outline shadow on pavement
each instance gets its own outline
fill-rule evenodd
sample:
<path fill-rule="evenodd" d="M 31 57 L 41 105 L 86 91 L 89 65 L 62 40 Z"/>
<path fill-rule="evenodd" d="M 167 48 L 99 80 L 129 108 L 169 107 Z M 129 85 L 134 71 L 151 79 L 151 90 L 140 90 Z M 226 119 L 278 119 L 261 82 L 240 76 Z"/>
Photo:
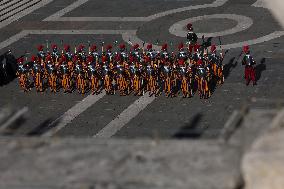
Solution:
<path fill-rule="evenodd" d="M 258 81 L 261 77 L 262 72 L 266 70 L 266 63 L 265 65 L 266 59 L 264 58 L 262 58 L 259 65 L 258 63 L 255 69 L 256 73 L 256 81 Z"/>
<path fill-rule="evenodd" d="M 227 64 L 225 64 L 223 68 L 223 72 L 225 79 L 228 78 L 233 68 L 234 68 L 238 65 L 238 61 L 235 61 L 236 58 L 234 57 L 232 57 Z"/>
<path fill-rule="evenodd" d="M 172 136 L 172 138 L 179 139 L 197 139 L 201 137 L 203 133 L 203 129 L 202 131 L 199 127 L 198 129 L 198 123 L 201 121 L 202 115 L 201 113 L 197 113 L 192 119 L 190 123 L 186 124 L 182 127 L 180 129 L 177 133 Z"/>
<path fill-rule="evenodd" d="M 57 125 L 61 120 L 62 119 L 60 119 L 53 123 L 52 122 L 55 119 L 48 118 L 50 119 L 47 119 L 40 124 L 25 135 L 30 136 L 39 136 L 43 134 L 52 128 L 56 127 Z M 52 123 L 52 125 L 50 124 Z"/>

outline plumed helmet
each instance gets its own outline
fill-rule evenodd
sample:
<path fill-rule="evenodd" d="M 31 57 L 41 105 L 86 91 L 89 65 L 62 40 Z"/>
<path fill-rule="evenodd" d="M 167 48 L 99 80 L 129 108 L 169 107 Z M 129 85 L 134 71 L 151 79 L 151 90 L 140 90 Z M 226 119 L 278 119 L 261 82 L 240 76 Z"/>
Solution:
<path fill-rule="evenodd" d="M 200 58 L 197 62 L 198 67 L 199 66 L 203 64 L 203 62 Z"/>
<path fill-rule="evenodd" d="M 57 45 L 56 44 L 52 44 L 52 49 L 57 49 Z"/>
<path fill-rule="evenodd" d="M 97 46 L 96 45 L 92 45 L 90 49 L 92 51 L 93 51 L 97 50 Z"/>
<path fill-rule="evenodd" d="M 192 53 L 193 49 L 194 46 L 190 44 L 188 47 L 189 52 Z"/>
<path fill-rule="evenodd" d="M 82 51 L 85 47 L 84 45 L 80 44 L 78 47 L 78 51 Z"/>
<path fill-rule="evenodd" d="M 33 62 L 37 60 L 36 56 L 32 55 L 31 60 Z"/>
<path fill-rule="evenodd" d="M 216 51 L 216 45 L 211 45 L 211 51 L 212 53 Z"/>
<path fill-rule="evenodd" d="M 180 59 L 178 62 L 179 65 L 184 65 L 184 60 Z"/>
<path fill-rule="evenodd" d="M 139 44 L 135 44 L 133 47 L 133 49 L 138 49 L 139 48 Z"/>
<path fill-rule="evenodd" d="M 52 59 L 51 55 L 49 55 L 46 57 L 46 61 L 51 61 Z"/>
<path fill-rule="evenodd" d="M 248 45 L 244 45 L 246 46 L 243 46 L 243 50 L 245 53 L 249 53 L 249 49 L 250 50 Z"/>
<path fill-rule="evenodd" d="M 93 62 L 94 58 L 93 56 L 88 56 L 87 58 L 87 62 Z"/>
<path fill-rule="evenodd" d="M 121 49 L 125 49 L 126 45 L 125 47 L 125 44 L 120 44 L 119 47 Z"/>
<path fill-rule="evenodd" d="M 199 51 L 200 47 L 200 45 L 199 44 L 195 44 L 194 47 L 194 52 L 195 52 Z"/>
<path fill-rule="evenodd" d="M 107 61 L 107 57 L 106 56 L 102 56 L 102 62 L 106 62 Z"/>
<path fill-rule="evenodd" d="M 73 57 L 73 62 L 76 62 L 78 58 L 77 54 L 76 56 L 75 54 Z"/>
<path fill-rule="evenodd" d="M 70 45 L 64 45 L 64 49 L 65 51 L 69 51 L 70 49 Z"/>
<path fill-rule="evenodd" d="M 24 61 L 24 57 L 21 57 L 17 59 L 18 64 L 19 63 L 23 63 Z"/>
<path fill-rule="evenodd" d="M 181 42 L 178 46 L 179 51 L 180 50 L 184 48 L 184 44 L 182 43 Z"/>
<path fill-rule="evenodd" d="M 187 29 L 190 30 L 194 29 L 192 28 L 192 24 L 190 23 L 187 24 Z"/>
<path fill-rule="evenodd" d="M 167 50 L 168 45 L 167 44 L 163 44 L 162 46 L 162 50 Z"/>
<path fill-rule="evenodd" d="M 66 62 L 67 60 L 65 56 L 62 56 L 61 58 L 62 62 Z"/>
<path fill-rule="evenodd" d="M 39 50 L 37 51 L 43 51 L 43 45 L 38 45 L 37 49 Z"/>
<path fill-rule="evenodd" d="M 107 48 L 107 50 L 111 50 L 112 49 L 112 45 L 108 45 Z"/>

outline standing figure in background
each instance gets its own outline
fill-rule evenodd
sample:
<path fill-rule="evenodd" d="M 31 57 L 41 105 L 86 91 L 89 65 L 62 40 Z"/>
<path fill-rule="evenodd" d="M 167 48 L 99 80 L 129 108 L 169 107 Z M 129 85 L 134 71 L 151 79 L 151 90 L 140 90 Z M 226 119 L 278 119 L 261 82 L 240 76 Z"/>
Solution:
<path fill-rule="evenodd" d="M 197 43 L 198 38 L 197 34 L 193 31 L 193 28 L 191 23 L 187 24 L 187 26 L 188 31 L 187 36 L 188 44 L 193 45 Z"/>
<path fill-rule="evenodd" d="M 243 47 L 243 52 L 244 50 L 245 55 L 242 61 L 242 65 L 245 65 L 245 75 L 246 85 L 249 85 L 250 81 L 252 81 L 254 86 L 255 84 L 256 86 L 256 78 L 255 67 L 256 63 L 252 56 L 251 57 L 249 46 L 247 45 Z"/>

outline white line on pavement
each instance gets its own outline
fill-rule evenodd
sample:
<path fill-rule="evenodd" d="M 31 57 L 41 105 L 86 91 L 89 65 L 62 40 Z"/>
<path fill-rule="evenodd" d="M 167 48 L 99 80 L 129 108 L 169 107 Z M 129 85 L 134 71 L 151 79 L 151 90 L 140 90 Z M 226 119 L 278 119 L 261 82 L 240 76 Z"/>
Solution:
<path fill-rule="evenodd" d="M 61 116 L 48 125 L 52 128 L 41 136 L 45 137 L 50 137 L 54 135 L 59 131 L 64 128 L 67 124 L 71 123 L 73 119 L 74 119 L 98 101 L 105 96 L 105 92 L 104 91 L 98 95 L 89 95 L 81 101 L 71 108 Z"/>
<path fill-rule="evenodd" d="M 205 8 L 216 7 L 222 6 L 224 4 L 229 0 L 216 0 L 212 3 L 210 4 L 196 5 L 173 9 L 166 11 L 158 13 L 145 17 L 63 17 L 63 15 L 69 12 L 70 12 L 76 8 L 89 1 L 90 0 L 79 0 L 65 8 L 50 16 L 43 20 L 46 21 L 118 21 L 122 22 L 129 21 L 145 21 L 145 22 L 149 21 L 172 14 L 187 11 Z"/>
<path fill-rule="evenodd" d="M 61 10 L 50 16 L 44 19 L 43 21 L 57 21 L 58 19 L 59 18 L 66 14 L 66 13 L 70 12 L 75 9 L 89 1 L 90 0 L 78 0 L 76 1 L 70 5 Z"/>
<path fill-rule="evenodd" d="M 128 123 L 134 118 L 151 103 L 154 101 L 155 97 L 150 97 L 147 95 L 141 97 L 132 104 L 119 115 L 112 121 L 101 130 L 95 135 L 92 137 L 99 138 L 109 138 L 115 134 L 124 126 Z"/>
<path fill-rule="evenodd" d="M 67 35 L 72 34 L 81 35 L 88 34 L 86 35 L 105 34 L 121 34 L 122 38 L 125 42 L 129 43 L 129 39 L 130 39 L 132 43 L 137 43 L 141 45 L 142 45 L 143 41 L 136 35 L 136 30 L 23 30 L 23 31 L 15 35 L 0 43 L 0 50 L 8 46 L 26 36 L 30 34 L 58 34 Z M 240 42 L 224 45 L 221 47 L 224 49 L 230 49 L 242 47 L 245 44 L 252 45 L 261 43 L 269 41 L 280 37 L 284 35 L 284 31 L 275 31 L 265 36 L 259 37 L 259 38 L 246 41 Z M 160 49 L 162 47 L 154 45 L 153 47 L 156 49 Z"/>
<path fill-rule="evenodd" d="M 283 36 L 284 35 L 284 31 L 276 31 L 274 32 L 264 36 L 260 37 L 259 38 L 246 41 L 235 43 L 224 45 L 221 47 L 224 49 L 230 49 L 242 47 L 244 45 L 253 45 L 269 41 Z"/>
<path fill-rule="evenodd" d="M 65 35 L 73 35 L 71 34 L 77 35 L 81 35 L 79 34 L 86 35 L 104 34 L 108 35 L 109 34 L 115 35 L 124 34 L 133 34 L 137 31 L 133 30 L 24 30 L 26 31 L 30 34 L 46 34 L 50 35 L 54 34 L 56 35 L 60 34 Z"/>
<path fill-rule="evenodd" d="M 39 2 L 41 0 L 32 0 L 34 1 L 27 0 L 24 0 L 20 1 L 20 3 L 18 3 L 8 8 L 1 12 L 1 14 L 5 14 L 4 15 L 0 17 L 0 20 L 4 20 L 4 19 L 14 15 L 14 14 L 18 13 L 18 12 L 23 10 L 23 11 L 28 7 L 34 4 Z"/>
<path fill-rule="evenodd" d="M 28 35 L 30 34 L 26 31 L 24 30 L 11 37 L 2 42 L 0 42 L 0 50 L 9 46 L 19 40 L 27 36 Z"/>
<path fill-rule="evenodd" d="M 0 6 L 11 2 L 11 0 L 0 0 Z"/>
<path fill-rule="evenodd" d="M 258 0 L 251 6 L 258 7 L 267 8 L 267 6 L 265 0 Z"/>
<path fill-rule="evenodd" d="M 186 37 L 188 31 L 185 29 L 187 24 L 187 23 L 191 23 L 202 20 L 215 18 L 220 19 L 227 19 L 232 20 L 237 22 L 237 25 L 234 27 L 223 31 L 211 33 L 199 33 L 197 34 L 200 39 L 203 35 L 206 37 L 215 37 L 228 35 L 236 33 L 247 29 L 251 27 L 253 23 L 252 19 L 246 16 L 233 14 L 214 14 L 212 15 L 205 15 L 191 18 L 180 21 L 174 24 L 169 28 L 169 32 L 174 35 L 177 36 L 182 37 Z"/>
<path fill-rule="evenodd" d="M 222 44 L 222 49 L 232 49 L 241 47 L 244 45 L 253 45 L 269 41 L 283 36 L 284 35 L 284 31 L 276 31 L 267 35 L 254 39 L 240 42 L 223 45 Z M 137 36 L 135 32 L 130 32 L 132 33 L 124 33 L 122 34 L 122 38 L 125 42 L 129 43 L 129 40 L 130 38 L 132 43 L 137 43 L 140 45 L 144 42 Z M 159 49 L 162 47 L 160 46 L 153 45 L 153 48 L 158 49 Z M 219 49 L 220 49 L 220 47 L 216 47 Z"/>
<path fill-rule="evenodd" d="M 37 9 L 38 9 L 48 4 L 54 0 L 44 0 L 35 5 L 30 7 L 19 13 L 18 13 L 15 15 L 0 23 L 0 29 L 17 20 L 29 14 Z"/>
<path fill-rule="evenodd" d="M 9 46 L 13 43 L 29 35 L 72 35 L 72 34 L 77 35 L 87 35 L 104 34 L 108 34 L 117 35 L 124 34 L 130 36 L 131 36 L 137 32 L 134 30 L 24 30 L 2 42 L 0 42 L 0 50 Z"/>
<path fill-rule="evenodd" d="M 3 10 L 6 10 L 6 8 L 12 5 L 12 4 L 20 2 L 22 0 L 12 0 L 7 3 L 3 5 L 0 5 L 1 6 L 0 9 L 2 10 L 1 12 L 1 14 Z"/>

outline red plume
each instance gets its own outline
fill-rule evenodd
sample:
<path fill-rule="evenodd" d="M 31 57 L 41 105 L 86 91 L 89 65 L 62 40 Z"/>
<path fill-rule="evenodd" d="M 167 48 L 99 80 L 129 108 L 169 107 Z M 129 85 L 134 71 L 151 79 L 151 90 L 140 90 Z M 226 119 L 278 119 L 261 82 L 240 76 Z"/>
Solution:
<path fill-rule="evenodd" d="M 139 48 L 139 44 L 135 44 L 133 47 L 133 49 L 138 49 Z"/>
<path fill-rule="evenodd" d="M 187 29 L 190 30 L 192 29 L 192 24 L 190 23 L 187 24 Z"/>
<path fill-rule="evenodd" d="M 183 49 L 184 46 L 183 43 L 180 43 L 178 46 L 179 51 L 180 50 Z"/>
<path fill-rule="evenodd" d="M 119 48 L 121 49 L 125 49 L 126 45 L 125 47 L 125 44 L 120 44 Z"/>
<path fill-rule="evenodd" d="M 243 51 L 246 53 L 250 52 L 249 51 L 249 47 L 250 46 L 246 45 L 243 47 Z"/>
<path fill-rule="evenodd" d="M 43 45 L 38 45 L 37 49 L 39 50 L 37 51 L 43 51 Z"/>
<path fill-rule="evenodd" d="M 168 48 L 167 44 L 163 44 L 162 49 L 163 50 L 167 50 L 167 46 Z"/>
<path fill-rule="evenodd" d="M 211 52 L 215 52 L 216 51 L 216 47 L 217 46 L 213 45 L 211 47 Z"/>

